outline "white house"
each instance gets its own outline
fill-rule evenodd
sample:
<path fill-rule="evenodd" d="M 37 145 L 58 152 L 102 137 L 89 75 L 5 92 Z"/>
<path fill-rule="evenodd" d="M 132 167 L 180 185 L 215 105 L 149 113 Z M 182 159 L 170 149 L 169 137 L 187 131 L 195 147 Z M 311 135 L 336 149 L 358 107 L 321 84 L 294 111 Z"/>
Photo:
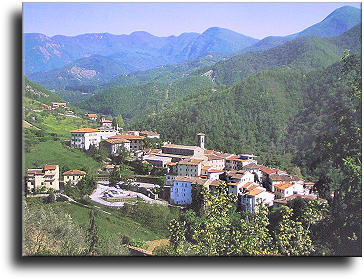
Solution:
<path fill-rule="evenodd" d="M 98 116 L 96 115 L 98 114 L 91 113 L 87 113 L 86 116 L 91 120 L 96 121 Z"/>
<path fill-rule="evenodd" d="M 273 205 L 274 195 L 273 193 L 266 191 L 266 189 L 262 187 L 259 186 L 241 195 L 240 198 L 241 205 L 243 209 L 252 212 L 254 212 L 256 207 L 259 203 L 263 203 L 267 205 L 267 206 L 271 206 Z"/>
<path fill-rule="evenodd" d="M 108 150 L 109 154 L 114 155 L 115 155 L 119 154 L 120 151 L 124 149 L 128 151 L 130 151 L 130 141 L 126 139 L 122 138 L 109 138 L 102 142 L 102 143 Z"/>
<path fill-rule="evenodd" d="M 107 139 L 111 137 L 119 134 L 119 132 L 112 128 L 105 126 L 103 126 L 98 128 L 99 134 L 101 138 L 101 140 Z"/>
<path fill-rule="evenodd" d="M 224 157 L 213 154 L 205 154 L 205 157 L 206 155 L 208 162 L 207 160 L 207 165 L 211 166 L 213 169 L 222 170 L 225 168 L 225 159 Z"/>
<path fill-rule="evenodd" d="M 261 168 L 262 166 L 255 163 L 251 163 L 246 165 L 242 167 L 242 169 L 250 172 L 257 175 L 257 176 L 260 182 L 261 180 L 262 182 L 262 178 L 263 174 L 261 170 Z"/>
<path fill-rule="evenodd" d="M 253 163 L 257 164 L 257 161 L 253 158 L 257 157 L 253 155 L 246 155 L 242 154 L 238 155 L 233 155 L 225 159 L 225 169 L 228 170 L 242 170 L 244 166 Z"/>
<path fill-rule="evenodd" d="M 211 180 L 217 180 L 220 178 L 220 174 L 221 175 L 226 171 L 222 170 L 210 169 L 207 172 L 207 178 Z"/>
<path fill-rule="evenodd" d="M 112 120 L 110 120 L 106 119 L 103 115 L 100 119 L 100 125 L 103 127 L 112 128 Z"/>
<path fill-rule="evenodd" d="M 144 160 L 152 164 L 153 166 L 160 167 L 164 168 L 168 166 L 166 165 L 171 162 L 172 158 L 168 157 L 164 157 L 153 155 L 147 155 L 143 157 L 143 161 Z"/>
<path fill-rule="evenodd" d="M 70 170 L 63 173 L 63 179 L 65 186 L 69 180 L 73 185 L 77 184 L 86 174 L 86 172 L 78 170 Z"/>
<path fill-rule="evenodd" d="M 143 141 L 145 137 L 141 136 L 130 135 L 126 134 L 121 134 L 123 135 L 117 135 L 107 138 L 110 139 L 124 139 L 130 141 L 130 151 L 134 152 L 137 151 L 143 150 L 144 146 L 144 142 Z"/>
<path fill-rule="evenodd" d="M 27 179 L 26 177 L 27 185 L 27 190 L 28 192 L 32 192 L 37 189 L 39 189 L 43 187 L 47 188 L 51 188 L 57 191 L 59 190 L 59 166 L 57 165 L 45 165 L 43 169 L 28 169 L 27 172 Z"/>
<path fill-rule="evenodd" d="M 278 184 L 274 185 L 274 189 L 275 199 L 280 199 L 288 197 L 295 194 L 302 194 L 304 193 L 303 189 L 303 185 L 299 183 L 280 183 L 282 184 Z"/>
<path fill-rule="evenodd" d="M 182 159 L 184 160 L 179 161 L 177 165 L 177 174 L 180 176 L 184 176 L 197 177 L 201 175 L 201 170 L 202 166 L 201 162 L 203 161 L 199 159 Z"/>
<path fill-rule="evenodd" d="M 152 131 L 140 131 L 139 134 L 140 136 L 144 136 L 148 138 L 153 138 L 151 139 L 155 138 L 158 139 L 160 138 L 160 134 L 156 132 Z"/>
<path fill-rule="evenodd" d="M 227 173 L 227 182 L 233 182 L 242 183 L 244 184 L 248 182 L 254 182 L 254 174 L 250 172 L 242 170 L 234 170 Z"/>
<path fill-rule="evenodd" d="M 89 149 L 91 145 L 94 145 L 95 147 L 99 147 L 99 142 L 100 144 L 101 138 L 99 132 L 97 129 L 89 128 L 82 128 L 78 129 L 69 131 L 71 132 L 71 147 L 79 148 L 87 150 Z"/>

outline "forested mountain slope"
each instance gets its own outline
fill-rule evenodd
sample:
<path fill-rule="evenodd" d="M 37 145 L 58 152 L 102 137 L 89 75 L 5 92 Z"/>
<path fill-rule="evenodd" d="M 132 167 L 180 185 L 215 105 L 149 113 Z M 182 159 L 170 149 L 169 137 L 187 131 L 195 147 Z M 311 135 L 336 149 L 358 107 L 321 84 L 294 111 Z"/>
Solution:
<path fill-rule="evenodd" d="M 97 94 L 87 98 L 78 104 L 82 108 L 108 114 L 122 114 L 125 118 L 130 119 L 141 113 L 157 113 L 161 110 L 163 105 L 188 96 L 192 98 L 200 95 L 204 92 L 209 95 L 216 94 L 214 88 L 220 88 L 228 87 L 248 76 L 266 69 L 281 72 L 303 73 L 333 64 L 340 59 L 344 49 L 350 48 L 356 51 L 360 50 L 361 40 L 361 28 L 357 26 L 337 37 L 326 38 L 310 37 L 297 38 L 273 49 L 264 51 L 239 55 L 218 63 L 211 67 L 197 67 L 202 64 L 199 59 L 194 63 L 186 64 L 187 62 L 174 66 L 169 66 L 116 78 L 109 86 L 114 84 L 118 87 L 105 88 Z M 119 84 L 126 84 L 130 86 L 117 86 Z M 272 82 L 276 82 L 273 78 L 269 78 Z M 263 85 L 267 82 L 262 78 Z M 227 98 L 223 94 L 221 98 Z"/>
<path fill-rule="evenodd" d="M 23 85 L 24 91 L 24 97 L 30 98 L 38 101 L 44 103 L 49 104 L 54 101 L 55 102 L 63 102 L 62 98 L 55 93 L 50 91 L 46 89 L 40 85 L 34 82 L 31 82 L 28 78 L 24 76 L 24 87 Z"/>
<path fill-rule="evenodd" d="M 94 55 L 86 58 L 82 58 L 63 67 L 45 72 L 40 72 L 28 75 L 30 79 L 43 85 L 50 89 L 62 89 L 71 90 L 86 85 L 96 85 L 100 83 L 106 82 L 121 73 L 125 73 L 129 72 L 129 69 L 122 66 L 109 58 L 98 55 Z"/>
<path fill-rule="evenodd" d="M 304 169 L 309 161 L 298 158 L 307 156 L 314 151 L 314 137 L 317 131 L 325 130 L 325 125 L 332 114 L 327 106 L 334 100 L 340 102 L 340 95 L 347 88 L 345 75 L 341 73 L 342 68 L 341 63 L 337 63 L 327 68 L 307 73 L 287 69 L 262 71 L 249 77 L 232 87 L 213 95 L 207 91 L 194 98 L 186 98 L 171 105 L 164 107 L 160 113 L 141 116 L 130 124 L 130 128 L 151 129 L 159 131 L 163 137 L 177 143 L 186 144 L 194 144 L 196 140 L 195 133 L 204 132 L 207 136 L 207 147 L 230 152 L 244 152 L 257 154 L 263 162 L 281 166 L 289 166 L 292 159 L 297 160 Z M 307 137 L 311 140 L 310 144 L 307 143 Z"/>
<path fill-rule="evenodd" d="M 308 37 L 297 38 L 282 45 L 265 51 L 251 52 L 233 57 L 227 60 L 219 62 L 211 68 L 205 68 L 203 71 L 212 70 L 212 77 L 217 83 L 222 84 L 231 85 L 235 82 L 240 80 L 245 77 L 261 70 L 277 67 L 283 67 L 289 69 L 295 69 L 303 71 L 309 71 L 324 66 L 328 66 L 338 60 L 345 49 L 351 49 L 353 53 L 361 50 L 361 29 L 359 24 L 348 31 L 339 36 L 330 38 Z"/>
<path fill-rule="evenodd" d="M 261 40 L 255 44 L 249 47 L 245 48 L 242 52 L 244 53 L 252 51 L 257 51 L 266 50 L 283 44 L 290 40 L 298 37 L 311 36 L 316 36 L 324 38 L 327 37 L 337 36 L 350 29 L 361 22 L 361 10 L 350 6 L 345 6 L 337 9 L 320 22 L 303 30 L 303 31 L 287 36 L 269 36 Z"/>
<path fill-rule="evenodd" d="M 169 103 L 191 93 L 198 94 L 199 90 L 205 88 L 210 91 L 216 86 L 208 77 L 194 76 L 190 76 L 170 84 L 153 82 L 143 83 L 140 85 L 135 85 L 120 87 L 113 87 L 107 88 L 96 94 L 76 104 L 81 108 L 105 114 L 117 115 L 120 114 L 126 119 L 130 119 L 147 110 L 154 113 L 161 111 L 161 105 L 165 103 Z"/>

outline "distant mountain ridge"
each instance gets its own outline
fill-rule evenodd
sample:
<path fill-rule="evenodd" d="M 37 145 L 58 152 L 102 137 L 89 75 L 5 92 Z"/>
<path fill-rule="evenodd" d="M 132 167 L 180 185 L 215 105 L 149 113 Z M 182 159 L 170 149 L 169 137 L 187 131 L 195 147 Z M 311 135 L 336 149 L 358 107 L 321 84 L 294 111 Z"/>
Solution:
<path fill-rule="evenodd" d="M 157 69 L 162 66 L 175 65 L 211 55 L 221 59 L 244 53 L 261 51 L 273 49 L 295 39 L 316 36 L 323 38 L 341 35 L 355 25 L 361 23 L 361 9 L 345 6 L 337 9 L 320 22 L 297 33 L 285 37 L 269 36 L 259 41 L 255 39 L 224 28 L 212 27 L 201 33 L 184 33 L 178 36 L 158 37 L 144 31 L 137 31 L 127 35 L 115 35 L 107 33 L 94 33 L 71 36 L 58 35 L 51 37 L 34 33 L 24 34 L 25 47 L 24 66 L 25 74 L 31 79 L 50 89 L 82 90 L 87 87 L 89 92 L 102 85 L 116 79 L 125 80 L 123 76 L 143 71 Z M 262 60 L 258 64 L 250 59 L 244 68 L 256 65 L 257 69 L 251 69 L 240 74 L 234 73 L 238 80 L 251 73 L 276 65 L 274 59 L 266 63 Z M 225 74 L 229 75 L 238 65 L 230 65 Z M 256 60 L 256 53 L 249 56 Z M 356 42 L 351 44 L 351 48 L 357 46 Z M 333 62 L 328 58 L 327 63 Z M 302 39 L 303 44 L 308 42 Z M 228 60 L 222 63 L 229 64 Z M 326 42 L 320 46 L 325 47 Z M 350 44 L 349 38 L 346 44 Z M 192 72 L 187 69 L 186 73 Z M 154 74 L 161 71 L 157 70 Z"/>
<path fill-rule="evenodd" d="M 350 6 L 343 6 L 343 7 L 336 9 L 320 22 L 309 27 L 300 32 L 286 36 L 269 36 L 261 40 L 255 44 L 246 48 L 242 52 L 244 53 L 252 51 L 257 51 L 266 50 L 283 44 L 290 40 L 300 37 L 309 36 L 330 37 L 337 36 L 341 34 L 350 29 L 361 22 L 361 10 L 357 8 Z"/>
<path fill-rule="evenodd" d="M 209 52 L 223 52 L 230 53 L 248 47 L 259 40 L 245 36 L 230 30 L 216 27 L 207 29 L 203 34 L 193 33 L 184 33 L 178 36 L 158 37 L 143 31 L 134 32 L 129 35 L 115 35 L 107 33 L 100 33 L 84 34 L 72 37 L 59 35 L 49 37 L 43 34 L 31 33 L 24 34 L 25 49 L 24 60 L 24 70 L 27 75 L 38 72 L 52 70 L 73 62 L 76 60 L 94 55 L 100 55 L 111 58 L 127 67 L 126 65 L 133 65 L 135 70 L 144 70 L 165 64 L 170 64 L 184 61 L 192 58 L 196 58 Z M 144 62 L 146 58 L 148 63 L 136 63 L 139 58 Z"/>
<path fill-rule="evenodd" d="M 277 67 L 283 67 L 289 69 L 306 70 L 311 70 L 329 66 L 339 59 L 345 49 L 349 49 L 353 53 L 361 52 L 361 25 L 359 24 L 339 36 L 326 38 L 322 38 L 315 36 L 306 36 L 298 37 L 283 44 L 267 50 L 245 53 L 217 63 L 214 66 L 205 68 L 200 73 L 211 71 L 211 77 L 216 83 L 230 86 L 235 82 L 239 81 L 248 76 L 260 71 Z"/>

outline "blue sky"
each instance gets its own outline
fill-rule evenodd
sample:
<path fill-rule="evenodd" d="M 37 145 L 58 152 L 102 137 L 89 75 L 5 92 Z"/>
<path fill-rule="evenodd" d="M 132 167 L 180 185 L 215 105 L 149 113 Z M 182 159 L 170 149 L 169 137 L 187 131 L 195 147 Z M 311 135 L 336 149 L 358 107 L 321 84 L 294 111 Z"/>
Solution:
<path fill-rule="evenodd" d="M 348 5 L 360 8 L 360 3 L 341 2 L 325 3 L 227 3 L 188 3 L 183 3 L 23 3 L 23 30 L 27 33 L 41 33 L 51 36 L 59 34 L 72 36 L 87 33 L 99 33 L 106 32 L 114 34 L 129 34 L 134 31 L 146 31 L 157 36 L 163 36 L 178 35 L 184 32 L 196 32 L 201 33 L 208 28 L 216 26 L 226 28 L 259 39 L 272 35 L 283 36 L 298 32 L 324 19 L 329 13 L 342 6 Z"/>

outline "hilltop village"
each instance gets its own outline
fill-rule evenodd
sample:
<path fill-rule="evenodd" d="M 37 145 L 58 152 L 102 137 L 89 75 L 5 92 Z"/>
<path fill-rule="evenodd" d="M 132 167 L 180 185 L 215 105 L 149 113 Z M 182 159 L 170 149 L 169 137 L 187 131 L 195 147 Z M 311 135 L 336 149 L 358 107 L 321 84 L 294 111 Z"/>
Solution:
<path fill-rule="evenodd" d="M 296 175 L 292 175 L 282 170 L 258 164 L 257 156 L 250 154 L 231 154 L 205 148 L 206 135 L 202 132 L 196 135 L 197 146 L 179 145 L 164 141 L 159 148 L 145 148 L 145 140 L 150 139 L 160 139 L 160 135 L 153 131 L 124 131 L 103 116 L 98 120 L 98 115 L 90 112 L 87 116 L 91 121 L 99 121 L 100 128 L 81 128 L 70 131 L 70 147 L 85 150 L 102 147 L 106 149 L 110 158 L 126 151 L 132 156 L 133 160 L 147 164 L 155 168 L 162 169 L 165 176 L 165 185 L 154 185 L 164 191 L 159 195 L 171 204 L 179 206 L 188 206 L 193 204 L 193 187 L 197 184 L 213 192 L 218 185 L 226 186 L 229 192 L 237 197 L 237 206 L 252 213 L 260 202 L 270 206 L 279 206 L 299 197 L 312 200 L 318 198 L 313 189 L 314 183 L 304 181 Z M 76 185 L 87 173 L 79 170 L 68 170 L 63 173 L 64 177 L 60 178 L 58 165 L 45 165 L 43 169 L 27 169 L 27 192 L 31 193 L 39 187 L 51 188 L 56 191 L 60 190 L 60 183 Z M 155 200 L 159 197 L 147 189 L 147 195 Z M 109 164 L 104 167 L 109 172 L 117 166 Z M 328 201 L 319 199 L 324 202 Z"/>

